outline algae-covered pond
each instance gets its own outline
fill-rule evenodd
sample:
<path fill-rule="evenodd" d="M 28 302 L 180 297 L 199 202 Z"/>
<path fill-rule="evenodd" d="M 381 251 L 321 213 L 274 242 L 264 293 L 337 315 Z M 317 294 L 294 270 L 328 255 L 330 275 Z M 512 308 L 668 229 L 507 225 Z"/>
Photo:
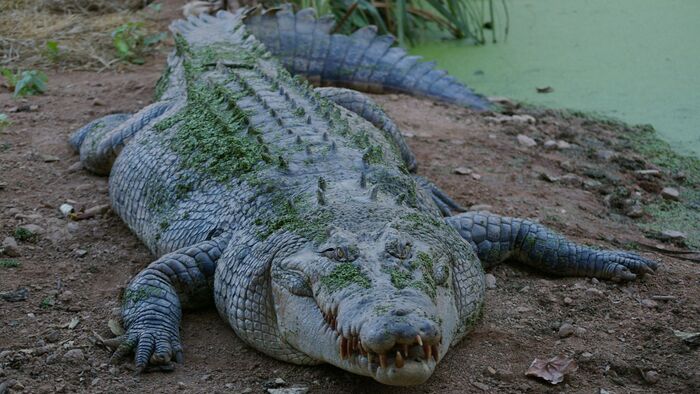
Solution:
<path fill-rule="evenodd" d="M 700 0 L 507 0 L 510 16 L 510 34 L 505 42 L 476 46 L 457 41 L 432 42 L 413 47 L 412 53 L 425 56 L 483 94 L 505 96 L 534 104 L 596 112 L 632 123 L 649 123 L 680 152 L 700 155 L 700 18 Z M 546 94 L 537 93 L 536 87 L 552 86 L 553 92 Z"/>

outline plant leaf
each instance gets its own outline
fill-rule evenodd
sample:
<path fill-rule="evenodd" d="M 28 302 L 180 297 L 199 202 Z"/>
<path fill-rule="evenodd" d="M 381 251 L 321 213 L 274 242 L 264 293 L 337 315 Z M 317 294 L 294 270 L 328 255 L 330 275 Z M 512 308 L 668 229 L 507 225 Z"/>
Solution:
<path fill-rule="evenodd" d="M 556 384 L 562 382 L 566 374 L 576 371 L 578 367 L 575 360 L 561 356 L 557 356 L 548 360 L 543 360 L 535 358 L 524 375 L 537 377 L 546 380 L 552 384 Z"/>

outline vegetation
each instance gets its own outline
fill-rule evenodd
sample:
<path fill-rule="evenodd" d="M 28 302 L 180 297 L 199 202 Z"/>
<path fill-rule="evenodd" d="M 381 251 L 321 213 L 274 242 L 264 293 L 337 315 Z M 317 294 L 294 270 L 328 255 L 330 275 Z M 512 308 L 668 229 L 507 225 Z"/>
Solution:
<path fill-rule="evenodd" d="M 12 259 L 0 258 L 0 268 L 15 268 L 20 266 L 20 262 L 16 259 Z"/>
<path fill-rule="evenodd" d="M 17 227 L 19 228 L 16 228 L 13 234 L 14 238 L 22 242 L 32 242 L 36 240 L 38 235 L 33 232 L 22 227 Z"/>
<path fill-rule="evenodd" d="M 1 68 L 0 73 L 5 80 L 5 84 L 10 91 L 13 91 L 13 96 L 20 96 L 40 94 L 45 92 L 47 87 L 48 77 L 41 71 L 36 70 L 14 71 L 8 68 Z"/>
<path fill-rule="evenodd" d="M 319 15 L 333 14 L 338 21 L 336 31 L 347 33 L 368 25 L 376 25 L 382 34 L 392 34 L 398 38 L 400 45 L 414 43 L 431 31 L 447 32 L 451 37 L 458 39 L 468 39 L 479 44 L 485 44 L 490 36 L 492 42 L 496 42 L 496 18 L 504 17 L 503 30 L 506 35 L 508 30 L 508 14 L 505 1 L 483 0 L 395 0 L 374 1 L 360 0 L 291 0 L 299 8 L 314 7 Z"/>
<path fill-rule="evenodd" d="M 10 125 L 11 122 L 6 114 L 2 113 L 0 113 L 0 131 L 1 131 L 5 128 Z M 5 144 L 4 143 L 1 147 L 0 145 L 0 151 L 3 151 L 5 146 Z"/>
<path fill-rule="evenodd" d="M 145 29 L 143 22 L 128 22 L 121 25 L 113 31 L 111 35 L 113 44 L 119 58 L 134 64 L 144 64 L 144 55 L 150 48 L 167 37 L 166 33 L 162 32 L 149 35 Z"/>

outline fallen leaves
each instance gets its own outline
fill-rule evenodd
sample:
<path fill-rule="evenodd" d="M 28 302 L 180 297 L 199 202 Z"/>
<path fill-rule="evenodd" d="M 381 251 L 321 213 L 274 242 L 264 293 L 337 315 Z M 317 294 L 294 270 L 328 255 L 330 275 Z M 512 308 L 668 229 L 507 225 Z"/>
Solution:
<path fill-rule="evenodd" d="M 566 375 L 575 371 L 579 368 L 578 367 L 575 360 L 562 356 L 557 356 L 548 360 L 543 360 L 535 358 L 526 372 L 525 375 L 540 378 L 553 384 L 557 384 L 563 381 Z"/>

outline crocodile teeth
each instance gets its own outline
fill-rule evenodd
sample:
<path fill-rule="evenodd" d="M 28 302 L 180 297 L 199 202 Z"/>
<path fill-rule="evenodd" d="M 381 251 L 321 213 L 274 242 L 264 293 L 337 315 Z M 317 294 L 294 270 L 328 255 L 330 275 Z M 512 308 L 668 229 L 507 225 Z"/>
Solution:
<path fill-rule="evenodd" d="M 409 348 L 408 344 L 403 344 L 403 355 L 406 357 L 408 357 L 408 354 Z"/>
<path fill-rule="evenodd" d="M 425 355 L 426 360 L 430 360 L 430 359 L 432 356 L 432 347 L 429 345 L 425 344 L 424 346 L 423 344 L 424 357 Z"/>
<path fill-rule="evenodd" d="M 348 356 L 352 354 L 353 353 L 352 348 L 352 344 L 351 340 L 345 339 L 345 352 Z"/>
<path fill-rule="evenodd" d="M 433 354 L 433 357 L 436 362 L 440 361 L 439 360 L 439 351 L 437 345 L 432 345 L 434 346 L 431 346 Z"/>
<path fill-rule="evenodd" d="M 401 356 L 401 352 L 397 351 L 396 353 L 395 364 L 397 368 L 403 368 L 404 364 L 404 359 L 402 355 Z"/>
<path fill-rule="evenodd" d="M 423 346 L 423 344 L 422 339 L 420 335 L 417 335 L 416 338 L 416 342 L 417 342 L 419 346 Z"/>
<path fill-rule="evenodd" d="M 383 354 L 379 354 L 379 359 L 381 368 L 386 369 L 388 364 L 387 362 L 387 358 L 386 354 L 382 353 Z"/>

